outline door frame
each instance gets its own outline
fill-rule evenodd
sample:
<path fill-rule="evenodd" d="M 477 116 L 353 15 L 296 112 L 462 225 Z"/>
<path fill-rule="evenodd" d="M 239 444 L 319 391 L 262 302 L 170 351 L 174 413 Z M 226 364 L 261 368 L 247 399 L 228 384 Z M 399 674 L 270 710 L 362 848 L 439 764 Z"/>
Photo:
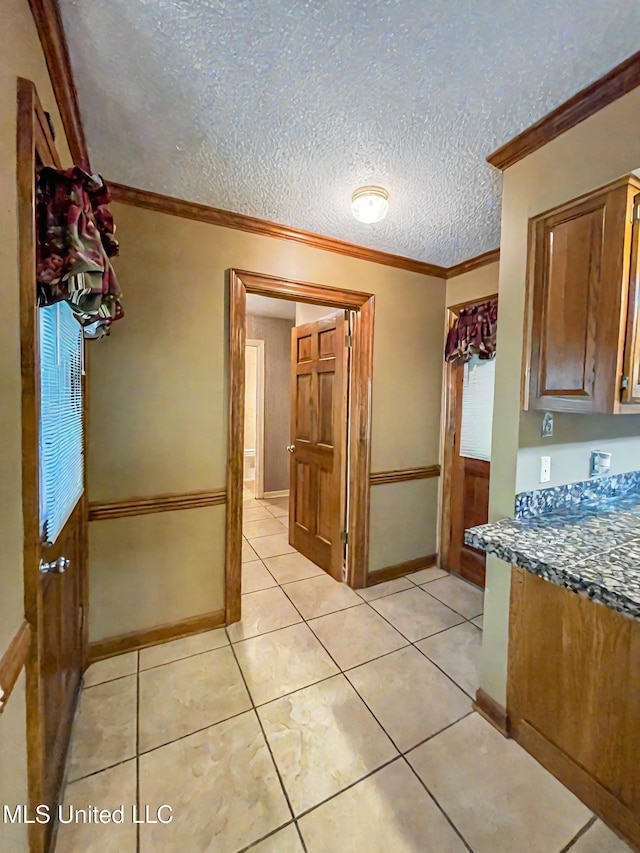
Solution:
<path fill-rule="evenodd" d="M 47 712 L 44 706 L 40 658 L 43 612 L 39 562 L 40 556 L 39 469 L 39 361 L 36 292 L 35 174 L 37 161 L 61 168 L 62 164 L 56 151 L 49 123 L 40 103 L 35 86 L 31 81 L 18 77 L 17 94 L 17 191 L 21 366 L 23 562 L 24 604 L 25 618 L 31 629 L 32 639 L 26 665 L 26 718 L 28 790 L 30 814 L 37 804 L 44 803 L 44 763 L 43 746 Z M 87 512 L 86 467 L 85 463 L 85 487 L 81 500 L 82 536 L 80 576 L 80 598 L 83 611 L 83 627 L 81 639 L 82 670 L 86 661 L 87 639 L 87 591 L 86 560 Z M 44 853 L 51 837 L 52 824 L 29 824 L 29 848 L 32 853 Z M 66 755 L 61 756 L 57 772 L 57 790 L 61 792 Z M 86 422 L 86 378 L 82 380 Z M 87 431 L 85 427 L 84 436 L 86 457 Z"/>
<path fill-rule="evenodd" d="M 351 417 L 349 425 L 349 537 L 347 583 L 354 588 L 366 587 L 368 567 L 369 533 L 371 436 L 371 397 L 375 298 L 373 294 L 321 285 L 240 270 L 230 269 L 228 282 L 229 306 L 228 437 L 227 494 L 225 572 L 225 603 L 226 625 L 241 619 L 241 575 L 244 430 L 244 419 L 246 315 L 246 297 L 249 293 L 355 311 L 356 319 L 352 333 L 352 355 L 351 378 L 352 386 Z"/>
<path fill-rule="evenodd" d="M 440 510 L 440 565 L 448 571 L 450 552 L 452 519 L 451 508 L 454 462 L 455 431 L 457 420 L 456 363 L 444 361 L 443 389 L 442 450 Z M 498 298 L 498 293 L 469 300 L 447 308 L 446 335 L 451 330 L 461 310 L 474 305 L 479 305 Z"/>
<path fill-rule="evenodd" d="M 255 477 L 254 494 L 257 499 L 264 499 L 264 411 L 265 401 L 264 397 L 265 377 L 265 341 L 258 339 L 245 339 L 245 346 L 251 346 L 256 348 L 257 352 L 256 385 L 256 420 Z"/>

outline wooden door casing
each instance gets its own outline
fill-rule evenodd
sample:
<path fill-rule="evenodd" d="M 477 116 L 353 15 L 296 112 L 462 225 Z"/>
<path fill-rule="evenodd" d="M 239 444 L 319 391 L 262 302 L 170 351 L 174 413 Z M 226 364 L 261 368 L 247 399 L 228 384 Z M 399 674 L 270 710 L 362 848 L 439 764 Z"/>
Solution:
<path fill-rule="evenodd" d="M 345 342 L 348 326 L 344 311 L 330 317 L 292 329 L 291 369 L 291 439 L 289 540 L 294 548 L 341 582 L 344 578 L 344 548 L 342 538 L 344 524 L 346 479 L 345 474 L 347 423 L 346 415 L 347 373 L 347 348 Z"/>
<path fill-rule="evenodd" d="M 464 543 L 464 532 L 467 528 L 487 523 L 488 516 L 490 467 L 489 461 L 468 458 L 460 455 L 460 442 L 463 404 L 463 386 L 465 366 L 460 359 L 450 366 L 452 373 L 452 384 L 455 397 L 455 430 L 451 466 L 450 497 L 450 537 L 447 569 L 484 588 L 486 567 L 486 554 Z"/>
<path fill-rule="evenodd" d="M 40 532 L 39 493 L 40 366 L 35 266 L 35 190 L 36 168 L 45 165 L 61 166 L 53 141 L 49 125 L 38 99 L 33 82 L 20 78 L 18 82 L 18 140 L 17 163 L 19 240 L 22 407 L 22 457 L 24 541 L 24 591 L 25 617 L 31 627 L 32 638 L 26 670 L 27 688 L 27 732 L 29 803 L 31 814 L 37 804 L 48 805 L 53 814 L 61 793 L 65 761 L 85 657 L 86 643 L 86 562 L 87 516 L 86 491 L 74 508 L 64 528 L 51 546 L 42 545 Z M 54 820 L 44 824 L 29 824 L 29 841 L 31 853 L 42 853 L 49 849 L 55 826 Z M 70 563 L 64 573 L 45 573 L 40 570 L 41 561 L 53 562 L 60 557 L 66 557 Z"/>

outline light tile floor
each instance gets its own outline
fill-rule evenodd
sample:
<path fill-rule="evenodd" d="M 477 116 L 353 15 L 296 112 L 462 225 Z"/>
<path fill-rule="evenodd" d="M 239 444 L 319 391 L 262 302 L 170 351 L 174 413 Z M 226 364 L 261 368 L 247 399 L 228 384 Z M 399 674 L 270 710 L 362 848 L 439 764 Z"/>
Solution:
<path fill-rule="evenodd" d="M 335 581 L 287 545 L 286 500 L 260 501 L 245 500 L 242 623 L 94 664 L 87 673 L 73 736 L 64 806 L 112 808 L 125 804 L 125 822 L 117 825 L 73 824 L 60 826 L 57 853 L 137 853 L 238 853 L 249 849 L 254 853 L 508 853 L 525 850 L 531 853 L 622 853 L 630 849 L 593 816 L 580 802 L 515 743 L 503 738 L 470 708 L 478 683 L 477 667 L 482 625 L 482 593 L 463 581 L 433 568 L 356 593 Z M 159 805 L 168 804 L 174 810 L 172 823 L 131 823 L 132 804 L 154 816 Z"/>

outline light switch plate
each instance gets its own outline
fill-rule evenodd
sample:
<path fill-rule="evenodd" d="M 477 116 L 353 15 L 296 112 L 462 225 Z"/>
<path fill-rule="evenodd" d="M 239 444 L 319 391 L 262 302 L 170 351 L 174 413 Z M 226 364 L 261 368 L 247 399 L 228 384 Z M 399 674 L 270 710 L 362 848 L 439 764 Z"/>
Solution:
<path fill-rule="evenodd" d="M 551 477 L 551 456 L 540 456 L 540 483 L 546 483 L 550 481 Z"/>

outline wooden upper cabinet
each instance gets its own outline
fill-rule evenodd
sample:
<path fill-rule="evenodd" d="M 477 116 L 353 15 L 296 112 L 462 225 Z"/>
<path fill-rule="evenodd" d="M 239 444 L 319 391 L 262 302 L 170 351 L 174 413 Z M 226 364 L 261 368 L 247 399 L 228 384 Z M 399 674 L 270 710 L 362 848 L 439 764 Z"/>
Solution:
<path fill-rule="evenodd" d="M 528 360 L 528 395 L 525 390 L 525 407 L 542 410 L 593 413 L 640 412 L 640 336 L 637 329 L 640 310 L 640 264 L 638 247 L 640 180 L 630 176 L 531 220 L 528 321 L 529 333 Z"/>

